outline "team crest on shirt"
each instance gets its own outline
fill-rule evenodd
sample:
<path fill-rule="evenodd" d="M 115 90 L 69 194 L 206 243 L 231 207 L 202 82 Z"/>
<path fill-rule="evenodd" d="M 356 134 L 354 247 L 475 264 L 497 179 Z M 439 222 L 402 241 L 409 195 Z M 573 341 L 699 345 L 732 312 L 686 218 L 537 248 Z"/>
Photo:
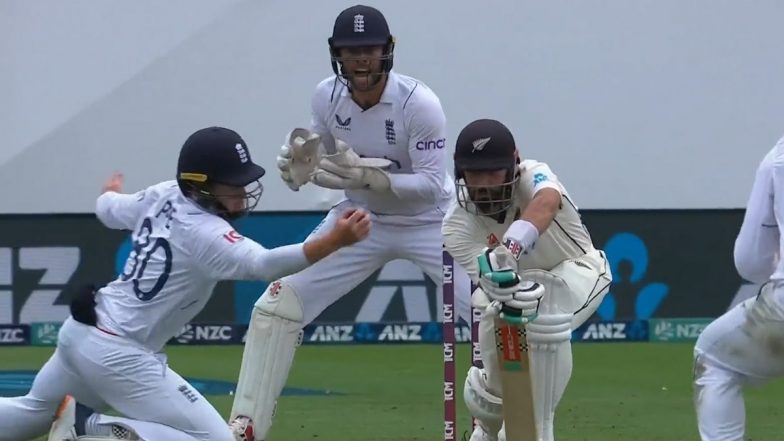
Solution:
<path fill-rule="evenodd" d="M 385 124 L 385 137 L 389 145 L 396 145 L 396 135 L 394 127 L 394 120 L 390 119 L 386 119 Z"/>
<path fill-rule="evenodd" d="M 224 239 L 233 244 L 234 243 L 238 242 L 244 239 L 244 237 L 240 235 L 237 231 L 234 230 L 233 229 L 223 235 Z"/>
<path fill-rule="evenodd" d="M 351 131 L 350 127 L 351 121 L 351 117 L 349 117 L 344 120 L 337 114 L 335 114 L 336 124 L 335 128 L 341 130 L 347 131 Z"/>

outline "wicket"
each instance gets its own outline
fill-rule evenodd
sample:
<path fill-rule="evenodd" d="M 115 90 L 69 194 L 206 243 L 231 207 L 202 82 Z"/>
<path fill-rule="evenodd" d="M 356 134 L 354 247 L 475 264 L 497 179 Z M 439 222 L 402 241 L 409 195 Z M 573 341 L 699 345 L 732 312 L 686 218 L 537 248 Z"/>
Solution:
<path fill-rule="evenodd" d="M 454 274 L 454 259 L 444 248 L 443 253 L 443 320 L 442 324 L 443 334 L 444 376 L 444 441 L 455 441 L 458 427 L 457 422 L 457 408 L 455 399 L 456 391 L 456 367 L 455 363 L 456 349 L 456 343 L 455 326 L 456 322 L 455 307 Z M 478 327 L 482 312 L 471 307 L 471 336 L 470 340 L 472 353 L 472 364 L 481 368 L 482 364 L 479 346 Z M 472 283 L 471 292 L 475 289 Z M 472 430 L 475 423 L 472 419 Z"/>

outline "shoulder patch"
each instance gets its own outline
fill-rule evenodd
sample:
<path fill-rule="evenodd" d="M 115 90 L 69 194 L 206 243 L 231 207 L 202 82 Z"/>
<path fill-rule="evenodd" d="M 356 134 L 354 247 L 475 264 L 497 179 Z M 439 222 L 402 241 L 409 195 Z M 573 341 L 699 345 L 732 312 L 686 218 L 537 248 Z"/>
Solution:
<path fill-rule="evenodd" d="M 533 184 L 536 185 L 549 180 L 548 176 L 543 173 L 536 173 L 533 178 Z"/>
<path fill-rule="evenodd" d="M 223 234 L 224 239 L 230 243 L 235 243 L 240 241 L 244 239 L 245 238 L 241 235 L 235 230 L 231 230 Z"/>

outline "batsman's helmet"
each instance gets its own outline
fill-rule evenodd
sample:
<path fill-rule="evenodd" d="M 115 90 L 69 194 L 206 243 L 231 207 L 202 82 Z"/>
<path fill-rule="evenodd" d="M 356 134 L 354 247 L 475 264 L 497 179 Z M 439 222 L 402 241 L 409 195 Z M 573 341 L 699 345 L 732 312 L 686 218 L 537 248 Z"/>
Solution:
<path fill-rule="evenodd" d="M 250 153 L 245 142 L 237 132 L 223 127 L 209 127 L 198 130 L 188 137 L 180 151 L 177 168 L 177 181 L 183 194 L 207 210 L 222 217 L 229 219 L 240 217 L 250 211 L 256 206 L 263 191 L 263 187 L 259 180 L 265 173 L 264 168 L 254 163 L 251 159 Z M 231 212 L 219 201 L 212 185 L 216 183 L 236 187 L 245 187 L 245 209 L 240 212 Z"/>
<path fill-rule="evenodd" d="M 509 129 L 497 120 L 487 119 L 479 119 L 470 123 L 462 129 L 457 138 L 454 157 L 455 176 L 458 204 L 473 214 L 495 217 L 502 215 L 513 203 L 520 174 L 517 166 L 520 162 L 514 138 Z M 494 171 L 497 170 L 507 170 L 506 182 L 499 186 L 488 186 L 468 185 L 465 181 L 465 171 Z M 478 195 L 484 193 L 480 203 Z"/>

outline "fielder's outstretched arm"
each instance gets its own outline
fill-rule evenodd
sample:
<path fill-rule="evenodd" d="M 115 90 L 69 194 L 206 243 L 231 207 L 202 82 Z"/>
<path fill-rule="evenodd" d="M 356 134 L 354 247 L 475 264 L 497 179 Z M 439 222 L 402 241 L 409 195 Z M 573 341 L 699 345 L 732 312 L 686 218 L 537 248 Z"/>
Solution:
<path fill-rule="evenodd" d="M 140 217 L 151 202 L 146 196 L 147 190 L 142 190 L 133 194 L 122 194 L 123 174 L 115 172 L 107 181 L 104 185 L 102 194 L 97 198 L 96 203 L 95 212 L 98 219 L 107 227 L 112 229 L 129 230 L 133 230 Z"/>
<path fill-rule="evenodd" d="M 344 214 L 333 229 L 320 236 L 313 238 L 306 243 L 292 244 L 271 249 L 267 249 L 251 239 L 242 236 L 234 230 L 227 230 L 225 222 L 217 223 L 196 233 L 199 239 L 194 241 L 192 253 L 195 262 L 201 266 L 205 272 L 217 280 L 257 280 L 272 281 L 302 270 L 341 248 L 352 244 L 366 237 L 370 228 L 369 216 L 365 211 L 356 210 Z"/>
<path fill-rule="evenodd" d="M 195 261 L 201 265 L 205 273 L 218 280 L 257 280 L 270 281 L 301 270 L 310 265 L 303 248 L 303 244 L 296 244 L 267 249 L 253 240 L 234 233 L 231 240 L 225 240 L 223 231 L 216 231 L 206 246 L 199 246 L 195 243 Z"/>

